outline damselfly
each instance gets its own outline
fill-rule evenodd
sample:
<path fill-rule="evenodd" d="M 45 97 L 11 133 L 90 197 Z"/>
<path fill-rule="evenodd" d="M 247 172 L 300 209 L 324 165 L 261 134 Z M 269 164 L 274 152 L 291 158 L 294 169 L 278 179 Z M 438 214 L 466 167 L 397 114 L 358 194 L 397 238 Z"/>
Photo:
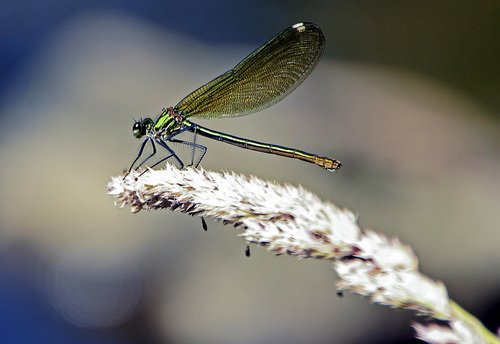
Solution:
<path fill-rule="evenodd" d="M 138 155 L 130 167 L 130 172 L 142 155 L 147 142 L 151 143 L 152 152 L 138 164 L 137 169 L 157 153 L 156 144 L 168 151 L 167 155 L 150 167 L 156 166 L 169 158 L 181 168 L 187 165 L 198 166 L 208 148 L 196 142 L 198 135 L 247 149 L 301 160 L 315 164 L 329 171 L 335 171 L 341 167 L 340 161 L 299 150 L 243 138 L 212 130 L 191 122 L 190 118 L 199 118 L 203 119 L 237 117 L 260 111 L 276 103 L 284 98 L 302 83 L 315 67 L 324 50 L 325 38 L 320 28 L 312 23 L 298 23 L 284 30 L 249 55 L 232 69 L 197 89 L 179 102 L 176 106 L 163 109 L 156 121 L 146 118 L 136 121 L 133 126 L 133 135 L 137 138 L 146 137 L 139 149 Z M 178 144 L 186 146 L 191 149 L 189 163 L 185 161 L 171 148 L 171 144 Z M 192 140 L 182 140 L 179 135 L 184 132 L 194 133 Z"/>

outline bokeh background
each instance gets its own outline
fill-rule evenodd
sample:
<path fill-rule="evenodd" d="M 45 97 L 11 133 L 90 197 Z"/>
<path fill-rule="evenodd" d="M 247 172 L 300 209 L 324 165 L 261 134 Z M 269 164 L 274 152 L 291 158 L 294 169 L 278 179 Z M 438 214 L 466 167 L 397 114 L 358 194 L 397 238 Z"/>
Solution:
<path fill-rule="evenodd" d="M 114 206 L 104 187 L 110 177 L 127 168 L 137 152 L 139 142 L 131 136 L 132 117 L 155 115 L 163 106 L 172 106 L 194 89 L 235 65 L 247 54 L 281 30 L 299 21 L 312 21 L 323 27 L 327 40 L 326 54 L 310 77 L 284 101 L 261 113 L 237 119 L 205 121 L 199 124 L 245 137 L 299 148 L 341 159 L 345 167 L 334 175 L 308 164 L 243 150 L 219 143 L 204 141 L 209 149 L 202 167 L 213 170 L 228 170 L 300 185 L 359 214 L 360 223 L 411 244 L 419 256 L 423 272 L 446 283 L 451 296 L 494 330 L 500 325 L 500 222 L 500 120 L 500 1 L 307 1 L 259 0 L 225 1 L 4 1 L 0 4 L 0 343 L 411 343 L 413 334 L 409 324 L 414 314 L 373 305 L 356 296 L 336 297 L 334 285 L 336 278 L 329 263 L 274 256 L 254 246 L 251 259 L 244 256 L 244 243 L 235 230 L 209 221 L 209 232 L 203 232 L 199 219 L 168 212 L 134 214 Z"/>

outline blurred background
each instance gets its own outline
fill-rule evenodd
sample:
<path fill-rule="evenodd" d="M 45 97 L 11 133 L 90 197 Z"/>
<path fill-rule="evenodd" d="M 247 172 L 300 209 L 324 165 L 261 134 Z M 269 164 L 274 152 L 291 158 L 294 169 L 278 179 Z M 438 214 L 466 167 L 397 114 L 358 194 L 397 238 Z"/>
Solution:
<path fill-rule="evenodd" d="M 229 170 L 302 186 L 358 214 L 361 225 L 399 238 L 416 250 L 424 273 L 445 283 L 451 296 L 494 330 L 500 325 L 500 226 L 497 218 L 500 207 L 500 48 L 500 1 L 259 1 L 7 1 L 0 5 L 0 343 L 409 343 L 414 342 L 409 322 L 416 319 L 411 312 L 389 310 L 352 294 L 339 299 L 335 292 L 336 277 L 329 263 L 274 256 L 255 246 L 249 259 L 244 256 L 245 244 L 234 229 L 208 221 L 209 231 L 204 233 L 199 219 L 169 212 L 131 214 L 129 210 L 115 207 L 105 188 L 107 181 L 127 168 L 136 155 L 140 143 L 131 136 L 132 117 L 155 116 L 164 106 L 173 106 L 189 92 L 222 73 L 281 30 L 299 21 L 313 21 L 322 27 L 328 41 L 325 56 L 310 77 L 285 100 L 260 114 L 229 120 L 199 121 L 203 125 L 236 135 L 289 146 L 337 158 L 345 164 L 340 172 L 334 175 L 310 164 L 248 151 L 215 142 L 203 141 L 209 148 L 202 167 L 212 170 Z"/>

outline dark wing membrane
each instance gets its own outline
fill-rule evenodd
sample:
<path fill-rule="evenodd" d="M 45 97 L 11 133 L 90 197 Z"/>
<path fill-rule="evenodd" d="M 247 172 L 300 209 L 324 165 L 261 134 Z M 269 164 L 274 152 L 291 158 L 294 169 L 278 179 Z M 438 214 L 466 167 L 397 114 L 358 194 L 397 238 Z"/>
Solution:
<path fill-rule="evenodd" d="M 260 111 L 280 101 L 295 89 L 311 72 L 317 63 L 323 52 L 325 44 L 325 39 L 321 30 L 318 26 L 312 23 L 300 23 L 284 30 L 248 56 L 235 67 L 194 91 L 179 102 L 174 108 L 187 117 L 209 118 L 236 117 Z"/>

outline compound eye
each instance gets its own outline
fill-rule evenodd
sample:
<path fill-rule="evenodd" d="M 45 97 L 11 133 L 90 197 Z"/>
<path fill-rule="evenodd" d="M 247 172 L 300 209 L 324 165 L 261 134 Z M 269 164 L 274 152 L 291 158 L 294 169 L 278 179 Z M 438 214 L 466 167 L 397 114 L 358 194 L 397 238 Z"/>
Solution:
<path fill-rule="evenodd" d="M 140 122 L 135 122 L 132 129 L 133 135 L 138 138 L 141 138 L 139 137 L 143 136 L 142 131 L 142 127 Z"/>

